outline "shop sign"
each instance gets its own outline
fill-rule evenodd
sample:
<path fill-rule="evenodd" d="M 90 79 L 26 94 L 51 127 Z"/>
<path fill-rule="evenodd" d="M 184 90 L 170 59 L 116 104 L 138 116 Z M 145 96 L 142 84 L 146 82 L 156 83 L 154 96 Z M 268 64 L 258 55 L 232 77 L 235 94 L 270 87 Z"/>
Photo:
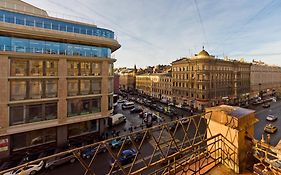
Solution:
<path fill-rule="evenodd" d="M 8 139 L 0 139 L 0 152 L 7 151 L 8 151 Z"/>

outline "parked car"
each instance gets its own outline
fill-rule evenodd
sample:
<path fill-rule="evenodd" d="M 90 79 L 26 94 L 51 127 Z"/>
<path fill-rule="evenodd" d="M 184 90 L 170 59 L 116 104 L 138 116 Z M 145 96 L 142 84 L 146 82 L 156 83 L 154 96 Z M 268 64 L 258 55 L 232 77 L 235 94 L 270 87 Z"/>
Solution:
<path fill-rule="evenodd" d="M 276 132 L 277 132 L 278 128 L 275 126 L 271 124 L 267 124 L 264 129 L 264 131 L 268 133 L 273 134 Z"/>
<path fill-rule="evenodd" d="M 75 156 L 71 153 L 66 154 L 62 155 L 61 155 L 54 158 L 52 158 L 46 161 L 45 168 L 49 169 L 53 169 L 57 166 L 68 163 L 74 163 L 76 160 Z"/>
<path fill-rule="evenodd" d="M 4 174 L 2 175 L 33 175 L 35 174 L 43 168 L 44 164 L 44 163 L 45 162 L 41 161 L 37 164 L 31 164 L 23 167 L 17 170 L 11 171 Z"/>
<path fill-rule="evenodd" d="M 270 103 L 264 103 L 262 106 L 265 108 L 269 108 L 270 107 Z"/>
<path fill-rule="evenodd" d="M 132 143 L 129 137 L 123 137 L 121 138 L 115 139 L 110 141 L 109 144 L 110 147 L 114 149 L 117 148 L 121 147 L 121 146 L 123 143 L 124 141 L 126 145 L 131 144 Z"/>
<path fill-rule="evenodd" d="M 139 107 L 136 107 L 132 109 L 129 111 L 132 113 L 139 113 L 143 111 L 143 109 Z"/>
<path fill-rule="evenodd" d="M 106 152 L 106 147 L 104 145 L 100 145 L 100 147 L 98 146 L 93 147 L 89 147 L 84 150 L 81 152 L 81 156 L 82 158 L 86 158 L 88 159 L 93 156 L 94 156 L 94 155 L 97 151 L 97 155 L 99 153 Z"/>
<path fill-rule="evenodd" d="M 119 103 L 124 103 L 128 101 L 123 99 L 124 100 L 122 100 L 120 99 L 116 102 Z"/>
<path fill-rule="evenodd" d="M 126 116 L 122 115 L 124 114 L 119 113 L 108 117 L 108 125 L 111 126 L 118 125 L 118 124 L 126 122 Z"/>
<path fill-rule="evenodd" d="M 276 121 L 278 119 L 277 116 L 272 115 L 268 115 L 266 118 L 266 120 L 271 121 Z"/>
<path fill-rule="evenodd" d="M 159 105 L 159 106 L 156 107 L 156 110 L 160 112 L 164 112 L 164 108 L 163 107 Z"/>
<path fill-rule="evenodd" d="M 122 166 L 127 164 L 132 163 L 137 154 L 136 150 L 132 149 L 127 149 L 123 151 L 122 152 L 118 158 L 118 160 Z M 112 159 L 111 164 L 111 166 L 113 166 L 115 161 L 116 160 Z M 115 167 L 118 167 L 118 165 L 119 164 L 115 163 Z"/>
<path fill-rule="evenodd" d="M 131 109 L 135 107 L 135 106 L 134 102 L 127 102 L 123 104 L 122 103 L 122 107 L 123 111 L 125 109 Z"/>
<path fill-rule="evenodd" d="M 145 136 L 145 132 L 140 132 L 136 134 L 134 138 L 134 141 L 137 142 L 141 142 L 144 136 L 146 137 L 143 139 L 149 139 L 150 137 L 149 133 L 148 132 Z"/>

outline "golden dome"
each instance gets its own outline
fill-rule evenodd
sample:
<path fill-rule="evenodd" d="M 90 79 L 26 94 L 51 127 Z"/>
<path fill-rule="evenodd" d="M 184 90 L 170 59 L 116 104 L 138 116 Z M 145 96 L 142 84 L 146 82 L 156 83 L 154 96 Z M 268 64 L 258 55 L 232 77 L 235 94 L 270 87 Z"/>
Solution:
<path fill-rule="evenodd" d="M 203 50 L 198 53 L 198 56 L 210 56 L 208 52 L 203 49 Z"/>

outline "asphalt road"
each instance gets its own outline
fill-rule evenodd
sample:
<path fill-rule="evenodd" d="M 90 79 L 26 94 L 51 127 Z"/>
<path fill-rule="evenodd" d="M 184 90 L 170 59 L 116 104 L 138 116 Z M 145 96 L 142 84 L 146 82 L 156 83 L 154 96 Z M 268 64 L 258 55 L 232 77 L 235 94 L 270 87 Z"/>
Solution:
<path fill-rule="evenodd" d="M 268 138 L 267 137 L 263 130 L 266 124 L 271 123 L 277 126 L 278 130 L 276 133 L 272 134 L 270 134 L 270 144 L 274 146 L 280 141 L 281 137 L 281 101 L 276 101 L 278 102 L 271 102 L 271 104 L 270 108 L 263 108 L 261 105 L 256 108 L 256 116 L 259 120 L 260 121 L 255 124 L 255 138 L 260 140 L 262 136 L 263 133 L 264 135 L 264 139 Z M 277 115 L 279 118 L 274 122 L 272 122 L 266 121 L 266 116 L 270 114 Z"/>

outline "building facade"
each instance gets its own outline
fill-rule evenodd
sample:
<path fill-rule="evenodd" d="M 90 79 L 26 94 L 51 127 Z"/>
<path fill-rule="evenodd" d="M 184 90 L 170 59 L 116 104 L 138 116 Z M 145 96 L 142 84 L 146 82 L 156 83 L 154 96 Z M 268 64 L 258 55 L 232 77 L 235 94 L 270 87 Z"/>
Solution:
<path fill-rule="evenodd" d="M 172 80 L 171 73 L 160 73 L 156 74 L 149 74 L 137 75 L 136 78 L 136 89 L 137 89 L 139 93 L 151 96 L 159 99 L 172 100 Z"/>
<path fill-rule="evenodd" d="M 251 68 L 251 96 L 254 97 L 262 94 L 265 95 L 269 95 L 277 91 L 281 88 L 281 67 L 276 66 L 272 66 L 262 63 L 264 62 L 253 61 Z"/>
<path fill-rule="evenodd" d="M 136 74 L 135 70 L 127 69 L 119 73 L 119 78 L 120 90 L 128 91 L 135 90 L 136 84 Z"/>
<path fill-rule="evenodd" d="M 21 1 L 12 0 L 14 1 L 6 1 L 4 6 L 0 3 L 0 67 L 0 142 L 5 144 L 1 144 L 0 153 L 0 157 L 8 156 L 18 151 L 36 147 L 43 147 L 47 145 L 63 145 L 86 134 L 97 135 L 102 132 L 106 126 L 106 118 L 112 110 L 113 86 L 113 64 L 116 60 L 111 58 L 111 53 L 120 48 L 120 44 L 114 39 L 114 33 L 107 29 L 99 28 L 94 25 L 51 17 L 43 10 Z"/>
<path fill-rule="evenodd" d="M 250 68 L 251 64 L 243 62 L 226 60 L 218 59 L 213 56 L 209 55 L 210 54 L 203 49 L 201 52 L 190 58 L 183 58 L 179 60 L 174 61 L 172 64 L 173 100 L 178 103 L 185 103 L 195 107 L 199 109 L 203 109 L 207 106 L 212 106 L 216 105 L 220 103 L 222 99 L 230 100 L 236 102 L 240 101 L 248 97 L 250 89 Z"/>

